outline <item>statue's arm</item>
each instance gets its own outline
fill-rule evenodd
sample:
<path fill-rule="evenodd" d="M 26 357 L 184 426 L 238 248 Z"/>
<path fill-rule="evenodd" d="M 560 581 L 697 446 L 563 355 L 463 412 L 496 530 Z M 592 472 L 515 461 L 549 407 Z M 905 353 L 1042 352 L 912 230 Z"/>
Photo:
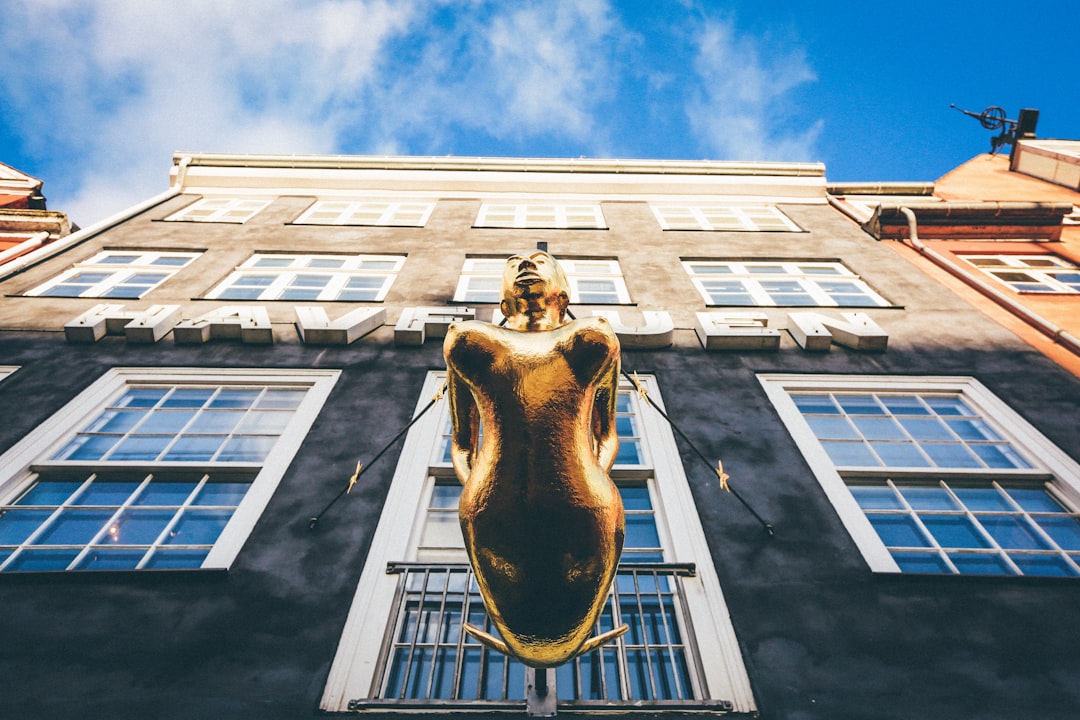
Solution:
<path fill-rule="evenodd" d="M 479 413 L 470 389 L 456 369 L 453 358 L 452 347 L 453 341 L 458 339 L 457 333 L 450 332 L 445 347 L 445 356 L 447 364 L 447 392 L 452 423 L 451 440 L 451 462 L 459 480 L 463 485 L 470 475 L 479 435 Z"/>
<path fill-rule="evenodd" d="M 617 349 L 599 375 L 594 402 L 594 434 L 596 442 L 598 462 L 606 470 L 610 470 L 615 461 L 618 450 L 618 438 L 616 424 L 616 408 L 620 370 L 620 359 Z"/>

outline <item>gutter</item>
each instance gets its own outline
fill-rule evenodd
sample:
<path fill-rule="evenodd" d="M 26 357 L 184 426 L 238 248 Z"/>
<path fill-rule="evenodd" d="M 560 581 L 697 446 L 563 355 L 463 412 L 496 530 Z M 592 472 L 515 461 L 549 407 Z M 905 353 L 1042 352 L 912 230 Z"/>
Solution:
<path fill-rule="evenodd" d="M 913 210 L 907 207 L 899 207 L 898 211 L 908 220 L 909 237 L 903 241 L 927 258 L 998 304 L 1073 353 L 1080 356 L 1080 339 L 1035 313 L 1008 295 L 978 278 L 966 273 L 951 262 L 944 256 L 923 244 L 918 238 L 917 219 Z"/>
<path fill-rule="evenodd" d="M 31 249 L 36 248 L 46 243 L 50 235 L 48 231 L 43 231 L 37 233 L 20 243 L 0 253 L 0 264 L 5 264 L 9 259 L 20 255 Z"/>
<path fill-rule="evenodd" d="M 180 194 L 182 190 L 183 171 L 187 164 L 182 161 L 180 180 L 168 190 L 93 225 L 70 234 L 28 253 L 18 257 L 0 267 L 0 280 L 4 280 L 34 265 L 70 248 L 74 247 L 98 234 Z"/>

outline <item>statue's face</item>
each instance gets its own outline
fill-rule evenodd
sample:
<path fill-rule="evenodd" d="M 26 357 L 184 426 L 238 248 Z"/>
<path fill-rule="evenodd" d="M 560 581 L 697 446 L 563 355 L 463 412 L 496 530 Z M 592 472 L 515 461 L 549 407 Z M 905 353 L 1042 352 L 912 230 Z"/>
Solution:
<path fill-rule="evenodd" d="M 503 282 L 503 295 L 515 297 L 532 297 L 549 295 L 567 291 L 565 284 L 565 277 L 554 258 L 544 251 L 538 251 L 525 255 L 515 255 L 508 258 L 504 271 Z"/>

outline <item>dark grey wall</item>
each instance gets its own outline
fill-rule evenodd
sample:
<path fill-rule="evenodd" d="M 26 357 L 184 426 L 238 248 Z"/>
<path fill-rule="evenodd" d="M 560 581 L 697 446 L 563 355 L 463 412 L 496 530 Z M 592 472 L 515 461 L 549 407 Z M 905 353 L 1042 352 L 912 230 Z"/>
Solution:
<path fill-rule="evenodd" d="M 86 346 L 67 344 L 59 328 L 98 301 L 11 297 L 102 247 L 205 247 L 207 256 L 132 308 L 177 301 L 189 312 L 214 304 L 195 299 L 254 250 L 306 248 L 347 252 L 409 252 L 409 260 L 386 302 L 392 323 L 404 306 L 447 303 L 466 252 L 510 252 L 546 238 L 553 253 L 618 256 L 638 310 L 669 309 L 678 328 L 673 349 L 624 353 L 624 367 L 657 375 L 669 414 L 709 457 L 721 457 L 737 491 L 776 528 L 771 539 L 681 441 L 680 450 L 764 719 L 1073 718 L 1080 703 L 1080 583 L 1069 579 L 889 576 L 871 574 L 755 378 L 760 372 L 973 375 L 1074 458 L 1080 457 L 1080 382 L 988 320 L 826 206 L 793 206 L 786 209 L 809 233 L 662 233 L 644 204 L 606 203 L 610 231 L 470 231 L 476 201 L 442 201 L 425 229 L 304 228 L 286 225 L 311 199 L 285 197 L 244 227 L 152 221 L 190 200 L 180 198 L 0 285 L 0 363 L 23 366 L 0 384 L 0 451 L 5 450 L 113 366 L 161 366 L 341 368 L 343 375 L 229 572 L 37 574 L 0 576 L 0 718 L 302 718 L 314 715 L 396 462 L 397 448 L 368 470 L 360 486 L 310 531 L 306 521 L 341 489 L 358 459 L 370 458 L 408 419 L 427 371 L 444 367 L 438 340 L 419 348 L 395 348 L 388 326 L 346 348 L 302 347 L 291 327 L 291 304 L 270 304 L 278 342 L 266 348 L 219 342 L 200 347 L 175 346 L 169 337 L 154 346 L 134 346 L 117 337 Z M 869 312 L 891 335 L 887 353 L 862 354 L 836 347 L 827 354 L 805 354 L 788 337 L 776 353 L 705 353 L 692 333 L 693 312 L 706 309 L 677 261 L 680 257 L 842 259 L 895 305 Z M 785 326 L 784 311 L 769 311 L 776 325 Z M 348 306 L 328 303 L 332 317 Z"/>

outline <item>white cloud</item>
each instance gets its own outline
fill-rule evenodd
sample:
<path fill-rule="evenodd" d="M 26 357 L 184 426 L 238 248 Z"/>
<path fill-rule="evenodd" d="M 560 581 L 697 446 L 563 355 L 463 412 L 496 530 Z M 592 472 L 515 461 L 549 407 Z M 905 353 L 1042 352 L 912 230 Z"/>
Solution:
<path fill-rule="evenodd" d="M 766 54 L 762 48 L 772 50 L 761 39 L 736 35 L 733 23 L 705 20 L 696 39 L 697 54 L 693 65 L 701 86 L 685 106 L 691 127 L 705 146 L 720 158 L 736 160 L 803 160 L 813 157 L 814 145 L 823 129 L 821 120 L 794 131 L 785 130 L 789 116 L 790 94 L 792 90 L 818 79 L 799 48 Z"/>

